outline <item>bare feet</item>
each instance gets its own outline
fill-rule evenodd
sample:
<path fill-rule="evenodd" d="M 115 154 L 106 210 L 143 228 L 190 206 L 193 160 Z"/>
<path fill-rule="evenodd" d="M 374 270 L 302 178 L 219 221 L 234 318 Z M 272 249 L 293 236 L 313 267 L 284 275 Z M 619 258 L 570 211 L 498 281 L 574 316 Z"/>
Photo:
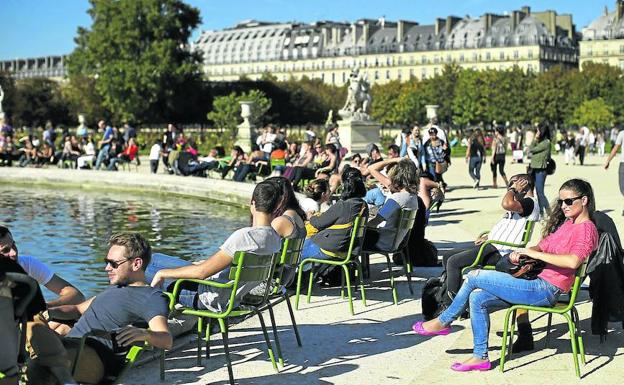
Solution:
<path fill-rule="evenodd" d="M 435 319 L 425 322 L 422 325 L 424 330 L 428 332 L 437 332 L 445 328 L 445 326 L 440 322 L 438 318 L 435 318 Z"/>
<path fill-rule="evenodd" d="M 489 361 L 486 359 L 480 359 L 474 356 L 472 356 L 466 360 L 462 362 L 462 364 L 467 365 L 472 365 L 481 363 Z"/>

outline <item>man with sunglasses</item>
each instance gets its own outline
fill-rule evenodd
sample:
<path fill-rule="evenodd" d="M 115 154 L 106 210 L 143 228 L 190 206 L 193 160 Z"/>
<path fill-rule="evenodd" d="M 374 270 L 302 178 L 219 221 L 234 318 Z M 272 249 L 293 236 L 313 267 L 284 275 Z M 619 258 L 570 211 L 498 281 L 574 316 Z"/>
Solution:
<path fill-rule="evenodd" d="M 8 258 L 18 263 L 30 277 L 36 280 L 40 285 L 44 286 L 52 292 L 59 296 L 55 299 L 46 302 L 48 307 L 69 304 L 77 304 L 85 300 L 83 295 L 78 289 L 62 278 L 57 275 L 45 264 L 33 256 L 23 256 L 19 255 L 18 247 L 8 227 L 0 225 L 0 258 Z"/>
<path fill-rule="evenodd" d="M 57 319 L 78 319 L 65 338 L 61 337 L 62 347 L 53 349 L 49 347 L 59 347 L 59 336 L 49 328 L 39 328 L 31 333 L 30 344 L 35 368 L 50 367 L 49 361 L 53 359 L 58 363 L 58 357 L 65 357 L 68 365 L 73 360 L 79 348 L 80 338 L 94 331 L 98 331 L 98 336 L 88 337 L 83 351 L 79 358 L 74 376 L 76 381 L 83 383 L 99 383 L 105 375 L 115 375 L 122 366 L 126 352 L 132 344 L 148 342 L 153 347 L 168 349 L 172 346 L 172 337 L 167 326 L 168 303 L 161 290 L 153 288 L 145 282 L 145 271 L 151 260 L 151 246 L 139 233 L 120 233 L 112 235 L 109 241 L 110 248 L 105 261 L 105 267 L 111 286 L 96 296 L 76 305 L 65 305 L 48 309 L 48 316 Z M 110 338 L 99 336 L 99 330 L 109 334 Z M 148 328 L 133 326 L 146 324 Z M 36 370 L 34 375 L 41 375 Z"/>

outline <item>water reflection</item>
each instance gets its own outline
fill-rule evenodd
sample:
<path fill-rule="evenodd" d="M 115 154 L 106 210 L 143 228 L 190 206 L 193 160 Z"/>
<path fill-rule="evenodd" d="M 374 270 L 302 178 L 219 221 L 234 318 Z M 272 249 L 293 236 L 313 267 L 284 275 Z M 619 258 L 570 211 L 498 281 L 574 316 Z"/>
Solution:
<path fill-rule="evenodd" d="M 149 239 L 155 252 L 178 256 L 184 259 L 193 260 L 211 255 L 232 231 L 248 223 L 248 211 L 228 206 L 173 196 L 152 196 L 114 192 L 101 192 L 67 189 L 22 188 L 8 187 L 0 191 L 0 222 L 10 226 L 22 254 L 36 256 L 53 267 L 56 272 L 76 285 L 88 296 L 94 295 L 108 284 L 103 261 L 108 248 L 106 242 L 114 231 L 138 231 Z"/>

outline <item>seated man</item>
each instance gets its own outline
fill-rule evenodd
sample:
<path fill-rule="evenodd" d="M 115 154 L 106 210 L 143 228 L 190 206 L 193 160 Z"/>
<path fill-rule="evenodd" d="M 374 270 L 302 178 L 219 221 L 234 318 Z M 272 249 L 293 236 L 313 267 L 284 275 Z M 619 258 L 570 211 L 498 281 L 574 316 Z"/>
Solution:
<path fill-rule="evenodd" d="M 510 178 L 510 186 L 504 196 L 501 205 L 505 212 L 502 219 L 493 226 L 489 233 L 479 238 L 474 242 L 475 246 L 457 253 L 444 257 L 443 263 L 447 274 L 447 295 L 444 299 L 444 305 L 448 306 L 460 288 L 463 280 L 462 269 L 472 264 L 476 258 L 483 242 L 489 239 L 517 244 L 521 242 L 523 234 L 527 221 L 537 221 L 539 217 L 539 207 L 538 202 L 533 193 L 534 186 L 531 177 L 526 174 L 518 174 Z M 487 244 L 483 252 L 481 265 L 494 265 L 505 255 L 509 254 L 512 250 L 507 246 Z"/>
<path fill-rule="evenodd" d="M 79 319 L 66 337 L 60 337 L 50 329 L 40 323 L 29 327 L 32 366 L 39 369 L 58 367 L 59 357 L 66 357 L 66 368 L 77 353 L 80 338 L 93 331 L 102 331 L 111 333 L 111 340 L 100 336 L 89 337 L 77 364 L 74 376 L 77 382 L 99 383 L 106 374 L 115 374 L 119 369 L 126 352 L 130 345 L 137 342 L 147 342 L 154 347 L 167 349 L 172 346 L 172 338 L 167 325 L 168 303 L 161 291 L 148 286 L 145 282 L 145 270 L 151 259 L 151 246 L 139 233 L 122 233 L 111 236 L 109 243 L 110 247 L 105 263 L 111 286 L 96 296 L 76 305 L 64 305 L 48 309 L 49 316 L 58 319 Z M 132 326 L 137 323 L 146 323 L 149 329 Z M 41 370 L 35 370 L 32 375 L 37 376 L 41 374 Z M 46 382 L 33 380 L 37 384 Z"/>
<path fill-rule="evenodd" d="M 77 304 L 83 302 L 85 299 L 82 293 L 75 287 L 65 280 L 54 273 L 48 266 L 32 256 L 20 256 L 15 242 L 10 231 L 7 227 L 0 225 L 0 258 L 7 258 L 17 262 L 29 276 L 36 280 L 39 284 L 58 295 L 58 298 L 48 301 L 46 306 L 50 307 L 68 304 Z"/>
<path fill-rule="evenodd" d="M 282 202 L 282 190 L 275 178 L 271 178 L 257 184 L 252 195 L 250 210 L 252 215 L 252 226 L 242 228 L 236 231 L 221 245 L 220 250 L 210 257 L 198 264 L 194 264 L 173 269 L 163 269 L 158 271 L 153 278 L 151 285 L 156 287 L 162 285 L 166 279 L 179 279 L 184 278 L 213 280 L 222 283 L 229 282 L 230 265 L 236 252 L 244 251 L 262 255 L 274 254 L 281 249 L 281 238 L 271 226 L 273 214 Z M 226 309 L 229 301 L 230 289 L 221 289 L 205 285 L 193 286 L 195 287 L 185 286 L 178 301 L 184 306 L 220 312 Z M 238 287 L 235 302 L 239 300 L 261 282 L 248 282 Z"/>

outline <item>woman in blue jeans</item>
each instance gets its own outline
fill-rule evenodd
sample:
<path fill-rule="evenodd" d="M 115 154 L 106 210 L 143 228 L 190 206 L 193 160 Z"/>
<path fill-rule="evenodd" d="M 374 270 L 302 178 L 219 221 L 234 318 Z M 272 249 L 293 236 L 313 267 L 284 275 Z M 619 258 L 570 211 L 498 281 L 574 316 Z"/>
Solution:
<path fill-rule="evenodd" d="M 541 213 L 545 212 L 548 215 L 550 215 L 550 207 L 544 191 L 547 172 L 547 166 L 551 156 L 551 148 L 550 131 L 548 127 L 544 125 L 540 125 L 537 129 L 535 137 L 532 143 L 529 147 L 529 151 L 531 154 L 531 160 L 530 165 L 535 183 L 537 195 Z"/>
<path fill-rule="evenodd" d="M 489 312 L 495 309 L 504 308 L 514 304 L 525 304 L 535 306 L 554 306 L 561 292 L 569 292 L 573 283 L 576 270 L 596 247 L 598 236 L 597 230 L 591 219 L 595 208 L 593 191 L 588 182 L 578 179 L 573 179 L 564 183 L 559 191 L 558 205 L 550 217 L 544 231 L 545 236 L 539 244 L 530 248 L 517 250 L 510 255 L 510 261 L 517 264 L 521 254 L 535 259 L 544 261 L 547 265 L 535 280 L 520 279 L 503 272 L 483 270 L 475 270 L 469 273 L 466 280 L 451 304 L 438 318 L 425 322 L 416 322 L 412 328 L 418 334 L 427 336 L 444 335 L 451 333 L 450 324 L 461 315 L 468 304 L 470 309 L 470 318 L 474 344 L 473 355 L 462 363 L 455 363 L 450 368 L 456 371 L 490 370 L 491 366 L 488 356 Z"/>

